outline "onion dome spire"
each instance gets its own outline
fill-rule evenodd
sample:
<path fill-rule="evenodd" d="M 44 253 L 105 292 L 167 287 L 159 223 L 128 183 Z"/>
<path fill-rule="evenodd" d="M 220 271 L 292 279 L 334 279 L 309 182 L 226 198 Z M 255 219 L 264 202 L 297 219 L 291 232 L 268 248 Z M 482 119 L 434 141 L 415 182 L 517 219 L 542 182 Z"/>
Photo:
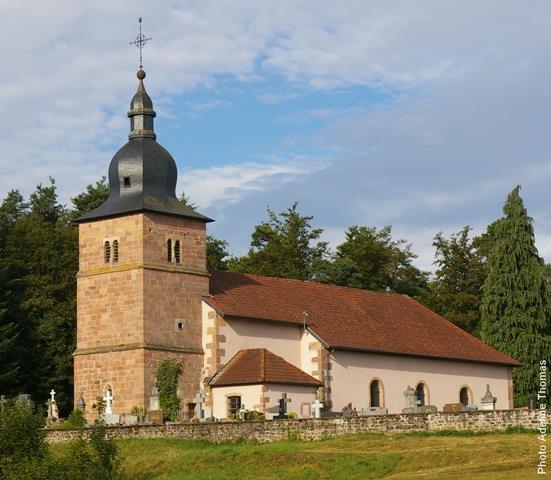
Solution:
<path fill-rule="evenodd" d="M 137 77 L 139 81 L 138 89 L 131 102 L 128 114 L 131 123 L 129 139 L 146 137 L 156 139 L 156 135 L 154 131 L 154 118 L 157 114 L 153 109 L 153 103 L 145 88 L 143 81 L 146 75 L 144 70 L 140 68 L 137 73 Z"/>
<path fill-rule="evenodd" d="M 110 194 L 106 201 L 100 206 L 76 219 L 77 222 L 85 222 L 139 212 L 147 212 L 194 219 L 201 222 L 213 221 L 180 201 L 176 196 L 177 172 L 176 163 L 168 151 L 157 142 L 154 130 L 154 116 L 153 103 L 146 91 L 143 82 L 146 75 L 142 67 L 142 47 L 148 39 L 142 34 L 140 17 L 140 33 L 133 43 L 140 48 L 140 67 L 137 73 L 139 84 L 138 89 L 131 102 L 128 117 L 130 117 L 131 129 L 128 142 L 115 154 L 109 166 L 109 175 Z"/>

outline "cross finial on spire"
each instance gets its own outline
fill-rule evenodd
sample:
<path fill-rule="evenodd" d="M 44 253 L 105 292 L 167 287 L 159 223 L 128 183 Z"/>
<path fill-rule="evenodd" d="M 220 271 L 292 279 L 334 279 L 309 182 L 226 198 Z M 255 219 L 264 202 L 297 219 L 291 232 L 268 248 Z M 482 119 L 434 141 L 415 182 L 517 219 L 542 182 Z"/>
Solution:
<path fill-rule="evenodd" d="M 142 32 L 142 17 L 139 17 L 138 22 L 139 20 L 139 35 L 136 37 L 134 41 L 129 44 L 131 45 L 135 45 L 139 48 L 140 52 L 140 63 L 139 67 L 141 71 L 143 69 L 142 54 L 142 50 L 145 45 L 148 41 L 153 39 L 151 37 L 147 38 Z"/>

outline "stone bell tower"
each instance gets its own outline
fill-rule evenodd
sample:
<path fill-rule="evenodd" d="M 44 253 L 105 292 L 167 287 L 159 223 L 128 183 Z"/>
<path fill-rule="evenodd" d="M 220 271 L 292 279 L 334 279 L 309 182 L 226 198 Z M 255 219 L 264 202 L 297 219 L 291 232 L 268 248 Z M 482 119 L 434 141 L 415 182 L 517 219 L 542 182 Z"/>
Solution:
<path fill-rule="evenodd" d="M 127 413 L 133 406 L 148 407 L 156 366 L 162 359 L 171 358 L 181 361 L 183 368 L 179 391 L 183 409 L 199 390 L 203 354 L 201 343 L 201 297 L 208 294 L 208 279 L 206 265 L 206 223 L 211 220 L 179 202 L 175 194 L 177 167 L 171 155 L 155 140 L 153 104 L 144 87 L 145 72 L 141 68 L 138 72 L 139 86 L 128 113 L 131 125 L 129 140 L 115 155 L 109 166 L 110 195 L 104 204 L 79 218 L 79 269 L 77 281 L 77 348 L 74 355 L 74 391 L 75 404 L 82 395 L 89 407 L 110 389 L 113 397 L 112 412 Z"/>

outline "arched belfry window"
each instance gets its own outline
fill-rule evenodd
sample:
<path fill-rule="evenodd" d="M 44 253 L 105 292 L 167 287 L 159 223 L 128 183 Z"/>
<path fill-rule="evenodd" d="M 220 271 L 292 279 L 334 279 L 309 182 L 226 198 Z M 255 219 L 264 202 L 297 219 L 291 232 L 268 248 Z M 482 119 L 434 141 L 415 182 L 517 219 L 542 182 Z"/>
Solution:
<path fill-rule="evenodd" d="M 110 263 L 111 259 L 111 248 L 110 243 L 109 241 L 105 241 L 104 246 L 104 262 L 106 263 Z"/>
<path fill-rule="evenodd" d="M 465 406 L 469 405 L 469 391 L 467 387 L 464 387 L 460 389 L 459 396 L 459 402 Z"/>
<path fill-rule="evenodd" d="M 381 407 L 381 386 L 379 380 L 375 380 L 377 379 L 371 381 L 370 388 L 370 407 Z"/>
<path fill-rule="evenodd" d="M 425 386 L 423 383 L 419 383 L 416 388 L 416 398 L 418 406 L 424 406 L 425 404 Z"/>
<path fill-rule="evenodd" d="M 174 246 L 174 255 L 175 261 L 178 265 L 181 261 L 181 256 L 180 245 L 180 241 L 178 240 L 176 240 Z"/>
<path fill-rule="evenodd" d="M 167 241 L 167 260 L 168 262 L 172 262 L 172 241 L 173 240 L 169 239 Z"/>
<path fill-rule="evenodd" d="M 114 263 L 119 261 L 119 245 L 118 240 L 113 240 L 113 244 L 112 242 L 113 248 L 113 261 Z"/>

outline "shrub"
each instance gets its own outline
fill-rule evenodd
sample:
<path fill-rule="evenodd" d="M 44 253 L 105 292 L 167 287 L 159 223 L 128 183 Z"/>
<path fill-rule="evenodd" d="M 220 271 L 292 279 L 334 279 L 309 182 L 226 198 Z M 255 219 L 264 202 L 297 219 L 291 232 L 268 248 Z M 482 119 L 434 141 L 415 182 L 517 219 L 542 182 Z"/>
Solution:
<path fill-rule="evenodd" d="M 160 362 L 156 370 L 156 386 L 159 391 L 159 396 L 160 406 L 163 411 L 165 418 L 171 421 L 178 420 L 180 409 L 180 400 L 177 394 L 178 384 L 179 378 L 182 372 L 182 367 L 181 363 L 174 360 L 166 359 Z"/>
<path fill-rule="evenodd" d="M 54 478 L 58 480 L 113 480 L 120 477 L 120 463 L 114 442 L 106 437 L 106 427 L 102 422 L 98 422 L 93 426 L 89 442 L 81 438 L 70 443 L 61 455 L 52 455 L 44 439 L 44 423 L 43 416 L 24 406 L 11 404 L 0 416 L 0 479 L 5 480 L 14 480 L 29 479 L 38 480 Z M 72 420 L 78 423 L 81 416 L 75 413 Z"/>
<path fill-rule="evenodd" d="M 43 427 L 45 422 L 43 418 L 35 413 L 30 409 L 20 404 L 16 405 L 12 403 L 0 414 L 0 458 L 2 462 L 17 463 L 34 458 L 40 458 L 44 456 L 46 452 Z M 0 473 L 3 467 L 0 466 Z"/>
<path fill-rule="evenodd" d="M 83 410 L 78 409 L 71 412 L 68 419 L 63 422 L 59 426 L 59 428 L 66 429 L 76 429 L 84 427 L 87 423 Z"/>
<path fill-rule="evenodd" d="M 298 417 L 297 413 L 293 412 L 289 412 L 288 414 L 287 412 L 287 417 L 290 419 L 297 419 Z"/>
<path fill-rule="evenodd" d="M 263 413 L 255 411 L 248 411 L 245 416 L 245 420 L 250 421 L 260 421 L 265 419 L 265 415 Z"/>

